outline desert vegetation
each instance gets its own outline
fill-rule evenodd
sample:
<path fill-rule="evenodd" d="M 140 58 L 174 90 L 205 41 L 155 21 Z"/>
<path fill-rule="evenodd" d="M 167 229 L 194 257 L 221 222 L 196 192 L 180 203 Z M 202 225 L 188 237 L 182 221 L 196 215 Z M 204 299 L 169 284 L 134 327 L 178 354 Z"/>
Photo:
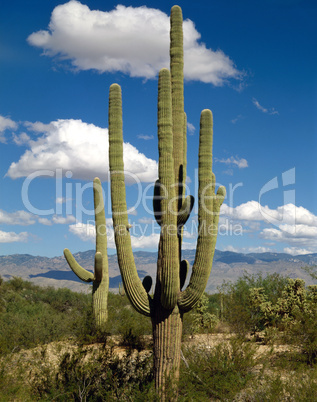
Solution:
<path fill-rule="evenodd" d="M 0 318 L 0 401 L 34 401 L 38 400 L 75 401 L 94 401 L 115 400 L 138 401 L 159 400 L 154 387 L 152 328 L 150 318 L 139 315 L 131 306 L 125 295 L 108 293 L 108 319 L 106 327 L 102 332 L 93 318 L 93 301 L 90 295 L 73 292 L 67 289 L 42 288 L 16 277 L 6 282 L 1 281 L 0 292 L 1 301 Z M 317 390 L 317 308 L 316 287 L 305 287 L 304 281 L 285 278 L 275 274 L 264 277 L 260 275 L 244 276 L 234 283 L 225 283 L 216 294 L 203 296 L 195 308 L 184 317 L 178 400 L 183 401 L 277 401 L 314 401 Z M 174 391 L 171 385 L 171 398 Z M 166 398 L 169 391 L 167 383 Z"/>

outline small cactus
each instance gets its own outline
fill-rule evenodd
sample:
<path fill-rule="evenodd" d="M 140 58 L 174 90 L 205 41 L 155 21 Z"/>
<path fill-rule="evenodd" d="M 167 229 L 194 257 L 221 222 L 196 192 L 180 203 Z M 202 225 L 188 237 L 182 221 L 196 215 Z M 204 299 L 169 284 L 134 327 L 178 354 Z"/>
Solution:
<path fill-rule="evenodd" d="M 93 302 L 93 312 L 96 328 L 101 329 L 103 328 L 107 320 L 108 313 L 107 308 L 107 304 L 109 284 L 107 245 L 107 239 L 105 213 L 102 192 L 102 187 L 99 178 L 95 178 L 93 182 L 95 220 L 96 236 L 96 249 L 94 265 L 94 274 L 79 265 L 72 254 L 68 249 L 64 249 L 64 255 L 70 267 L 77 276 L 80 279 L 85 282 L 92 282 L 93 284 L 92 294 Z"/>

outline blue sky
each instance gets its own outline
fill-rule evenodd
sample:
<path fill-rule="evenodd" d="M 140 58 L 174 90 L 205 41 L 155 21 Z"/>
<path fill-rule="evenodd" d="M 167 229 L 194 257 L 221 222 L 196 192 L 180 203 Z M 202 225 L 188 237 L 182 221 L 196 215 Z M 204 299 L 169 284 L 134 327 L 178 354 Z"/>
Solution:
<path fill-rule="evenodd" d="M 12 0 L 1 5 L 0 24 L 1 35 L 0 54 L 1 97 L 0 102 L 0 141 L 1 151 L 0 170 L 0 255 L 26 253 L 51 257 L 61 255 L 65 246 L 75 252 L 94 248 L 93 203 L 91 181 L 96 175 L 102 179 L 105 191 L 107 220 L 109 224 L 109 253 L 115 253 L 111 226 L 110 193 L 108 186 L 107 103 L 109 86 L 115 81 L 122 86 L 125 163 L 128 172 L 127 201 L 130 208 L 132 242 L 134 250 L 156 251 L 160 229 L 153 222 L 151 195 L 157 174 L 158 149 L 156 127 L 157 75 L 160 68 L 168 66 L 168 49 L 169 13 L 173 2 L 135 2 L 89 1 L 77 2 Z M 216 0 L 211 2 L 179 2 L 184 16 L 185 79 L 185 109 L 188 119 L 188 192 L 196 196 L 200 111 L 207 108 L 211 109 L 214 116 L 214 170 L 218 183 L 227 186 L 227 196 L 221 211 L 217 249 L 246 252 L 274 251 L 300 254 L 317 252 L 316 134 L 317 79 L 317 2 L 305 0 L 276 0 L 250 1 Z M 197 236 L 197 208 L 185 230 L 184 248 L 194 248 Z"/>

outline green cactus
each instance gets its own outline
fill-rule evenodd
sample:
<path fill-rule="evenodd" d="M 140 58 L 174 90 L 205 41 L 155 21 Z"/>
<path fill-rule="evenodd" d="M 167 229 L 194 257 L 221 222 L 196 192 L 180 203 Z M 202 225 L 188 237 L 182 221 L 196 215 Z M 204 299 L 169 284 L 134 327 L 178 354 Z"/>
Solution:
<path fill-rule="evenodd" d="M 166 379 L 170 378 L 177 383 L 179 372 L 183 314 L 192 309 L 203 295 L 211 269 L 216 242 L 220 206 L 225 196 L 225 187 L 220 187 L 215 195 L 215 177 L 212 171 L 212 150 L 213 124 L 211 110 L 204 110 L 201 114 L 200 123 L 198 213 L 198 237 L 196 255 L 188 287 L 182 292 L 189 265 L 187 261 L 181 259 L 182 231 L 194 204 L 193 196 L 185 196 L 186 164 L 186 116 L 184 112 L 183 79 L 183 46 L 182 11 L 180 7 L 174 6 L 171 11 L 170 56 L 170 70 L 162 69 L 159 74 L 158 93 L 159 180 L 155 183 L 153 205 L 155 217 L 161 229 L 158 254 L 156 284 L 153 297 L 149 295 L 152 282 L 148 276 L 142 283 L 138 276 L 133 256 L 129 231 L 124 178 L 122 121 L 121 89 L 118 84 L 111 85 L 109 95 L 109 160 L 111 183 L 111 194 L 114 230 L 119 265 L 126 294 L 131 303 L 138 312 L 151 317 L 153 330 L 154 354 L 154 363 L 156 389 L 160 390 L 163 400 Z"/>
<path fill-rule="evenodd" d="M 77 277 L 85 282 L 93 282 L 92 296 L 93 300 L 93 312 L 96 328 L 103 329 L 108 317 L 107 305 L 109 282 L 108 267 L 107 244 L 107 239 L 105 213 L 101 182 L 100 182 L 99 178 L 95 178 L 93 182 L 94 203 L 96 235 L 96 251 L 94 265 L 94 274 L 79 265 L 72 254 L 68 249 L 64 249 L 64 255 L 70 267 L 77 276 Z"/>

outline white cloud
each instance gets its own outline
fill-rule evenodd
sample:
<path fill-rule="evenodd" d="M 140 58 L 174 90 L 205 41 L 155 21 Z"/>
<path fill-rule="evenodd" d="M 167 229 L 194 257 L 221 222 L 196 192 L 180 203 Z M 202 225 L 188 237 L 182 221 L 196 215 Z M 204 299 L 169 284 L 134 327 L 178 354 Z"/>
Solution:
<path fill-rule="evenodd" d="M 95 225 L 88 223 L 77 223 L 69 226 L 70 232 L 79 237 L 81 240 L 86 241 L 95 242 L 96 232 Z M 132 248 L 136 249 L 137 248 L 146 249 L 157 248 L 160 236 L 158 233 L 152 233 L 149 235 L 135 236 L 131 235 L 131 240 Z M 107 247 L 110 249 L 115 249 L 114 233 L 112 224 L 112 220 L 107 219 Z"/>
<path fill-rule="evenodd" d="M 158 233 L 151 233 L 150 235 L 137 237 L 135 236 L 131 236 L 131 238 L 132 248 L 151 249 L 157 249 L 158 247 L 159 240 L 160 236 Z"/>
<path fill-rule="evenodd" d="M 317 227 L 313 227 L 305 225 L 281 225 L 277 228 L 264 228 L 261 234 L 265 239 L 280 241 L 284 241 L 287 240 L 293 242 L 310 240 L 311 239 L 316 240 L 317 236 Z"/>
<path fill-rule="evenodd" d="M 67 224 L 75 222 L 76 220 L 74 216 L 70 215 L 66 217 L 55 215 L 53 215 L 52 219 L 44 218 L 26 211 L 22 210 L 11 212 L 10 213 L 2 210 L 0 210 L 0 224 L 15 225 L 25 226 L 32 225 L 38 222 L 39 223 L 44 225 L 61 224 Z"/>
<path fill-rule="evenodd" d="M 233 208 L 224 203 L 221 208 L 221 219 L 225 216 L 229 217 L 233 222 L 240 221 L 243 227 L 249 227 L 253 233 L 255 231 L 260 231 L 259 236 L 263 239 L 270 241 L 288 244 L 292 249 L 305 250 L 308 252 L 317 252 L 317 246 L 316 242 L 317 234 L 317 216 L 305 208 L 300 206 L 298 207 L 293 204 L 288 204 L 272 209 L 267 206 L 263 206 L 255 201 L 250 201 Z M 258 226 L 252 227 L 249 222 L 260 222 L 271 225 L 262 229 Z M 244 234 L 249 230 L 243 230 Z"/>
<path fill-rule="evenodd" d="M 267 113 L 271 115 L 277 115 L 280 113 L 277 111 L 273 108 L 268 109 L 263 107 L 254 97 L 252 100 L 252 101 L 256 108 L 264 113 Z"/>
<path fill-rule="evenodd" d="M 102 180 L 108 179 L 108 130 L 77 120 L 70 119 L 68 120 L 58 120 L 42 126 L 38 123 L 36 124 L 40 127 L 45 128 L 44 134 L 33 141 L 29 142 L 29 149 L 23 154 L 18 162 L 12 163 L 7 173 L 8 176 L 14 179 L 27 176 L 35 171 L 46 170 L 50 170 L 54 172 L 58 167 L 72 172 L 72 177 L 87 180 L 92 180 L 96 175 Z M 133 183 L 137 180 L 147 182 L 152 182 L 156 180 L 157 176 L 157 162 L 148 158 L 129 143 L 124 143 L 124 164 L 126 175 L 126 180 Z"/>
<path fill-rule="evenodd" d="M 95 225 L 91 224 L 78 223 L 71 225 L 69 227 L 70 232 L 79 237 L 81 240 L 86 241 L 95 242 L 96 234 L 96 232 Z"/>
<path fill-rule="evenodd" d="M 67 224 L 72 223 L 76 221 L 75 217 L 71 215 L 66 216 L 66 217 L 55 215 L 52 218 L 52 223 L 57 224 Z"/>
<path fill-rule="evenodd" d="M 13 140 L 15 144 L 19 146 L 24 145 L 28 145 L 30 142 L 30 136 L 24 132 L 18 135 L 14 134 L 13 135 Z"/>
<path fill-rule="evenodd" d="M 139 223 L 144 224 L 148 224 L 146 225 L 152 224 L 155 220 L 154 218 L 146 217 L 141 217 L 143 218 L 139 218 L 138 221 Z"/>
<path fill-rule="evenodd" d="M 141 134 L 136 136 L 138 137 L 136 138 L 146 140 L 150 140 L 154 139 L 154 136 L 152 135 L 145 135 Z"/>
<path fill-rule="evenodd" d="M 8 232 L 0 231 L 0 243 L 4 243 L 21 242 L 27 242 L 29 234 L 26 232 L 17 233 L 13 232 Z"/>
<path fill-rule="evenodd" d="M 0 115 L 0 143 L 5 143 L 6 141 L 6 139 L 4 135 L 4 132 L 9 129 L 14 130 L 16 130 L 18 126 L 17 123 L 12 120 L 11 119 Z"/>
<path fill-rule="evenodd" d="M 39 223 L 47 226 L 51 226 L 52 225 L 52 221 L 50 219 L 46 218 L 39 217 L 38 220 Z"/>
<path fill-rule="evenodd" d="M 72 223 L 76 221 L 76 219 L 73 215 L 69 215 L 65 217 L 57 215 L 52 215 L 54 216 L 50 219 L 46 218 L 38 217 L 38 222 L 41 224 L 45 225 L 50 226 L 54 224 L 68 224 Z"/>
<path fill-rule="evenodd" d="M 188 122 L 187 121 L 187 126 L 188 134 L 190 135 L 194 135 L 196 129 L 194 125 L 192 123 Z"/>
<path fill-rule="evenodd" d="M 285 230 L 290 230 L 294 225 L 298 225 L 317 226 L 317 217 L 306 208 L 292 204 L 288 204 L 280 206 L 275 209 L 271 209 L 267 206 L 263 206 L 256 201 L 249 201 L 233 208 L 228 206 L 227 204 L 223 204 L 221 208 L 221 214 L 228 216 L 234 219 L 243 220 L 248 220 L 268 222 L 278 225 L 284 225 Z"/>
<path fill-rule="evenodd" d="M 31 122 L 27 121 L 23 123 L 27 128 L 30 131 L 37 133 L 49 132 L 53 127 L 52 128 L 51 124 L 45 124 L 41 122 L 37 121 L 38 122 Z"/>
<path fill-rule="evenodd" d="M 1 210 L 0 211 L 0 224 L 17 225 L 27 226 L 28 225 L 32 225 L 36 223 L 36 217 L 32 214 L 28 212 L 22 210 L 14 212 L 9 213 L 5 211 Z"/>
<path fill-rule="evenodd" d="M 191 230 L 192 231 L 184 230 L 183 233 L 183 238 L 186 239 L 195 239 L 197 238 L 197 234 L 195 230 L 195 232 Z"/>
<path fill-rule="evenodd" d="M 222 164 L 230 165 L 234 165 L 238 167 L 239 169 L 248 167 L 248 163 L 246 159 L 237 157 L 230 156 L 232 157 L 225 159 L 224 158 L 222 159 L 215 158 L 215 162 L 224 163 Z"/>
<path fill-rule="evenodd" d="M 290 253 L 292 254 L 296 253 L 301 254 L 300 250 L 304 250 L 303 254 L 312 253 L 317 253 L 317 246 L 316 242 L 317 234 L 317 227 L 313 227 L 305 225 L 299 225 L 288 227 L 291 225 L 282 225 L 278 228 L 264 228 L 260 235 L 264 239 L 276 242 L 285 243 L 291 246 L 289 249 L 294 251 Z"/>
<path fill-rule="evenodd" d="M 224 246 L 223 251 L 229 251 L 237 253 L 241 253 L 245 254 L 252 253 L 259 253 L 272 252 L 274 251 L 270 248 L 262 246 L 254 247 L 247 247 L 237 248 L 230 245 L 229 245 L 225 247 Z"/>
<path fill-rule="evenodd" d="M 182 245 L 182 250 L 193 250 L 197 248 L 197 242 L 190 243 L 188 242 L 183 242 Z"/>
<path fill-rule="evenodd" d="M 111 11 L 90 10 L 88 6 L 76 1 L 71 1 L 65 4 L 54 7 L 48 29 L 35 32 L 28 37 L 28 42 L 32 45 L 43 49 L 44 54 L 52 57 L 56 56 L 63 60 L 69 60 L 74 67 L 79 70 L 87 70 L 92 69 L 102 72 L 112 72 L 119 71 L 134 77 L 154 78 L 160 69 L 169 66 L 169 16 L 157 9 L 143 7 L 126 7 L 121 4 Z M 185 67 L 184 71 L 185 79 L 196 80 L 217 85 L 223 85 L 226 80 L 230 78 L 241 79 L 242 75 L 236 68 L 232 60 L 220 50 L 215 51 L 208 49 L 204 43 L 199 42 L 201 36 L 192 21 L 188 19 L 183 23 L 184 37 L 184 55 Z"/>
<path fill-rule="evenodd" d="M 237 122 L 243 118 L 243 117 L 241 114 L 239 115 L 235 118 L 231 120 L 232 125 L 233 124 L 236 124 Z"/>
<path fill-rule="evenodd" d="M 283 252 L 288 254 L 295 255 L 293 256 L 298 255 L 311 254 L 311 251 L 307 250 L 307 249 L 292 247 L 287 247 L 283 249 Z"/>

